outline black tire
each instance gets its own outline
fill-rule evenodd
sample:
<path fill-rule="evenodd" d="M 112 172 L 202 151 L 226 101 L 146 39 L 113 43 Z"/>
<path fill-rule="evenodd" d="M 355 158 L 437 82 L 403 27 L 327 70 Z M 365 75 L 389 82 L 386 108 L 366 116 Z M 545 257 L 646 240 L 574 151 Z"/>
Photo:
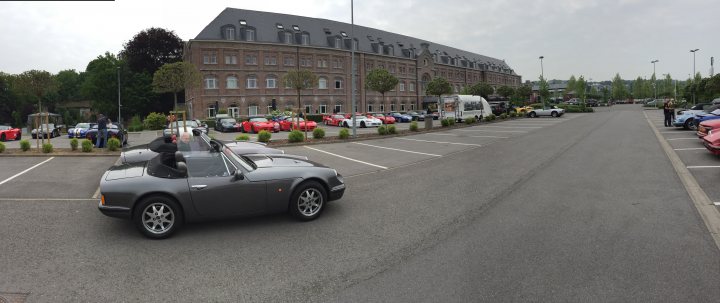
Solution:
<path fill-rule="evenodd" d="M 691 130 L 695 131 L 697 130 L 697 126 L 694 122 L 694 119 L 690 118 L 691 119 L 687 119 L 683 127 L 687 130 Z"/>
<path fill-rule="evenodd" d="M 37 139 L 37 135 L 33 134 L 31 136 L 32 139 Z"/>
<path fill-rule="evenodd" d="M 5 134 L 1 134 L 3 135 L 0 135 L 0 141 L 4 142 L 5 140 L 6 142 L 6 138 Z"/>
<path fill-rule="evenodd" d="M 23 133 L 19 132 L 16 138 L 16 140 L 21 140 L 22 136 L 22 134 Z"/>
<path fill-rule="evenodd" d="M 327 195 L 323 186 L 315 181 L 308 181 L 299 185 L 294 191 L 288 206 L 289 211 L 292 216 L 301 221 L 310 221 L 319 217 L 322 212 L 327 201 Z"/>
<path fill-rule="evenodd" d="M 255 130 L 254 126 L 251 126 L 251 133 L 257 133 L 256 128 Z"/>
<path fill-rule="evenodd" d="M 361 123 L 360 127 L 362 128 L 366 128 L 366 125 L 364 121 L 361 121 Z"/>
<path fill-rule="evenodd" d="M 537 117 L 537 114 L 533 111 L 532 111 L 528 114 L 529 116 L 529 117 L 533 118 Z"/>
<path fill-rule="evenodd" d="M 343 123 L 342 127 L 347 128 L 349 128 L 349 126 L 347 122 L 343 122 Z"/>
<path fill-rule="evenodd" d="M 554 117 L 558 117 L 558 113 L 554 111 L 552 113 L 551 111 L 551 116 Z"/>
<path fill-rule="evenodd" d="M 184 219 L 182 210 L 174 200 L 162 195 L 156 195 L 143 198 L 135 207 L 132 220 L 138 230 L 145 236 L 152 239 L 163 239 L 172 235 L 175 231 L 181 227 Z"/>

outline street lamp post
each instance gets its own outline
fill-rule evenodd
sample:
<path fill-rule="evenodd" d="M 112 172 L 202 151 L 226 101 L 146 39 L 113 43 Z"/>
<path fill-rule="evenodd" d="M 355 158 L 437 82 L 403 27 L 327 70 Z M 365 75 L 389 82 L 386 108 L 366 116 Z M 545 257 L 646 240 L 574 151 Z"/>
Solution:
<path fill-rule="evenodd" d="M 540 63 L 541 67 L 541 81 L 539 84 L 539 91 L 538 91 L 540 94 L 542 82 L 544 80 L 544 76 L 543 63 L 544 56 L 539 56 Z M 541 95 L 541 97 L 543 104 L 543 108 L 545 108 L 545 101 L 543 97 Z"/>
<path fill-rule="evenodd" d="M 355 1 L 351 0 L 351 71 L 352 75 L 351 78 L 352 83 L 351 92 L 351 102 L 352 124 L 352 136 L 355 137 L 357 136 L 356 127 L 356 116 L 355 112 L 356 102 L 356 95 L 355 97 L 356 89 L 356 70 L 354 55 L 355 55 L 355 51 L 354 20 L 354 2 Z"/>
<path fill-rule="evenodd" d="M 121 100 L 120 73 L 120 68 L 118 65 L 117 70 L 117 74 L 118 94 L 118 118 L 117 122 L 119 126 L 121 122 Z"/>
<path fill-rule="evenodd" d="M 701 49 L 694 49 L 689 51 L 693 53 L 693 72 L 692 76 L 693 82 L 696 74 L 695 67 L 695 53 Z M 692 98 L 693 106 L 695 103 L 695 91 L 693 88 L 693 93 Z"/>
<path fill-rule="evenodd" d="M 656 65 L 655 64 L 660 61 L 656 59 L 654 60 L 651 61 L 651 62 L 653 65 L 653 78 L 655 78 L 653 82 L 654 98 L 654 99 L 658 99 L 657 98 L 656 80 L 657 80 L 655 75 L 656 69 L 655 70 Z"/>

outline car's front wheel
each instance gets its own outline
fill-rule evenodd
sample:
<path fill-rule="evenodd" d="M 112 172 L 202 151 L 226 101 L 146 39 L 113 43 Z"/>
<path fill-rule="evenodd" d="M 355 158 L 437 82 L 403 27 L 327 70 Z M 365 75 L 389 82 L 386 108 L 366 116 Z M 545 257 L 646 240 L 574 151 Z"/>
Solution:
<path fill-rule="evenodd" d="M 289 210 L 293 216 L 302 221 L 308 221 L 316 219 L 321 213 L 324 208 L 326 197 L 325 189 L 322 185 L 314 181 L 310 181 L 300 184 L 293 194 L 290 201 Z"/>
<path fill-rule="evenodd" d="M 558 117 L 558 113 L 554 111 L 552 113 L 551 111 L 551 116 L 554 117 Z"/>
<path fill-rule="evenodd" d="M 533 118 L 537 117 L 537 115 L 534 111 L 529 113 L 529 117 Z"/>
<path fill-rule="evenodd" d="M 154 239 L 163 239 L 168 237 L 174 232 L 179 229 L 183 222 L 183 216 L 182 211 L 177 203 L 173 200 L 164 196 L 151 196 L 142 200 L 136 207 L 133 216 L 133 221 L 140 232 L 146 237 Z"/>
<path fill-rule="evenodd" d="M 360 126 L 362 127 L 360 128 L 366 128 L 366 126 L 365 122 L 361 122 Z"/>
<path fill-rule="evenodd" d="M 687 129 L 695 131 L 697 130 L 697 126 L 694 122 L 693 119 L 687 119 L 685 123 L 684 124 L 684 129 Z"/>

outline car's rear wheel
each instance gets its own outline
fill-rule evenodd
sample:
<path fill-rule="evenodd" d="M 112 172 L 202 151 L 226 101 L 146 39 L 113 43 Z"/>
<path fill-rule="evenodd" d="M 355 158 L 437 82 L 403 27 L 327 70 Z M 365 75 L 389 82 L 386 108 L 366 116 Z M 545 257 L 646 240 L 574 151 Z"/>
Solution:
<path fill-rule="evenodd" d="M 361 128 L 366 128 L 366 125 L 364 121 L 361 121 L 361 126 L 360 124 Z"/>
<path fill-rule="evenodd" d="M 1 134 L 3 135 L 0 135 L 0 141 L 4 142 L 5 140 L 6 142 L 6 138 L 5 134 Z"/>
<path fill-rule="evenodd" d="M 18 132 L 16 139 L 17 140 L 21 140 L 22 134 L 21 132 Z"/>
<path fill-rule="evenodd" d="M 293 216 L 302 221 L 308 221 L 313 220 L 320 216 L 321 212 L 323 211 L 326 199 L 326 195 L 324 187 L 320 184 L 314 181 L 309 181 L 299 185 L 293 194 L 290 201 L 289 210 Z"/>
<path fill-rule="evenodd" d="M 168 237 L 182 225 L 183 219 L 182 211 L 177 203 L 173 200 L 164 196 L 151 196 L 144 199 L 136 206 L 133 217 L 133 220 L 136 226 L 143 235 L 149 238 L 156 239 L 163 239 Z"/>
<path fill-rule="evenodd" d="M 533 118 L 537 117 L 537 115 L 534 111 L 529 113 L 529 117 Z"/>

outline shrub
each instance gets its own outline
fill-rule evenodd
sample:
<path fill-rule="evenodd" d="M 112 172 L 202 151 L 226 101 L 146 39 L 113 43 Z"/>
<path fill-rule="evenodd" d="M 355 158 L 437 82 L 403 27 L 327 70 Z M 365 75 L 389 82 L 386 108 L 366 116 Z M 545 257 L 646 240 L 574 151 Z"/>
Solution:
<path fill-rule="evenodd" d="M 413 121 L 411 122 L 409 127 L 410 131 L 418 131 L 418 125 L 417 121 Z"/>
<path fill-rule="evenodd" d="M 53 145 L 49 143 L 46 143 L 42 145 L 42 152 L 45 153 L 49 153 L 53 152 Z"/>
<path fill-rule="evenodd" d="M 325 130 L 321 128 L 318 127 L 313 130 L 313 138 L 316 139 L 321 139 L 325 137 Z"/>
<path fill-rule="evenodd" d="M 84 139 L 81 144 L 82 148 L 82 152 L 91 152 L 93 148 L 93 144 L 90 140 L 86 139 Z"/>
<path fill-rule="evenodd" d="M 152 112 L 152 113 L 148 114 L 144 122 L 145 126 L 146 129 L 153 130 L 160 130 L 165 128 L 166 124 L 166 116 L 160 113 Z"/>
<path fill-rule="evenodd" d="M 6 147 L 4 143 L 0 142 L 0 153 L 3 153 L 5 151 Z"/>
<path fill-rule="evenodd" d="M 30 148 L 30 142 L 27 140 L 24 139 L 20 141 L 20 146 L 22 151 L 28 151 Z"/>
<path fill-rule="evenodd" d="M 110 151 L 117 151 L 121 146 L 121 145 L 120 141 L 116 138 L 110 138 L 107 142 L 107 149 Z"/>
<path fill-rule="evenodd" d="M 304 114 L 304 116 L 303 118 L 308 121 L 314 121 L 318 123 L 322 123 L 324 121 L 322 120 L 324 115 L 322 114 Z"/>
<path fill-rule="evenodd" d="M 517 117 L 517 112 L 513 111 L 512 112 L 511 111 L 509 115 L 512 119 L 513 118 Z"/>
<path fill-rule="evenodd" d="M 455 118 L 451 118 L 450 120 L 449 118 L 449 125 L 451 126 L 456 124 L 457 120 Z"/>
<path fill-rule="evenodd" d="M 258 133 L 258 141 L 266 143 L 270 141 L 271 137 L 271 133 L 267 131 L 263 130 Z"/>
<path fill-rule="evenodd" d="M 299 142 L 303 142 L 305 138 L 304 133 L 299 130 L 294 130 L 290 132 L 288 136 L 288 141 L 292 143 Z"/>
<path fill-rule="evenodd" d="M 139 116 L 137 115 L 136 115 L 131 118 L 131 119 L 128 131 L 135 132 L 144 130 L 143 129 L 143 125 L 141 120 Z"/>
<path fill-rule="evenodd" d="M 378 127 L 377 131 L 379 135 L 387 135 L 388 133 L 387 126 L 383 125 L 382 125 Z"/>
<path fill-rule="evenodd" d="M 448 127 L 450 124 L 449 119 L 442 119 L 441 122 L 442 127 Z"/>
<path fill-rule="evenodd" d="M 70 141 L 71 150 L 74 151 L 78 149 L 79 142 L 77 138 L 72 138 Z"/>
<path fill-rule="evenodd" d="M 342 129 L 341 129 L 339 133 L 339 138 L 342 139 L 348 139 L 349 137 L 349 133 L 348 129 L 344 129 L 346 128 Z"/>
<path fill-rule="evenodd" d="M 206 124 L 209 129 L 213 129 L 215 127 L 216 123 L 217 122 L 213 119 L 209 119 L 205 120 L 200 120 L 205 124 Z"/>
<path fill-rule="evenodd" d="M 507 119 L 507 117 L 508 117 L 506 113 L 502 113 L 499 117 L 501 119 Z"/>
<path fill-rule="evenodd" d="M 396 126 L 394 125 L 388 125 L 387 130 L 388 134 L 395 134 L 397 133 Z"/>
<path fill-rule="evenodd" d="M 467 118 L 464 120 L 465 124 L 471 124 L 476 123 L 476 119 L 473 117 L 469 117 L 471 118 Z"/>
<path fill-rule="evenodd" d="M 240 134 L 242 135 L 238 135 L 235 139 L 237 141 L 249 141 L 250 137 L 249 136 L 245 134 Z"/>

